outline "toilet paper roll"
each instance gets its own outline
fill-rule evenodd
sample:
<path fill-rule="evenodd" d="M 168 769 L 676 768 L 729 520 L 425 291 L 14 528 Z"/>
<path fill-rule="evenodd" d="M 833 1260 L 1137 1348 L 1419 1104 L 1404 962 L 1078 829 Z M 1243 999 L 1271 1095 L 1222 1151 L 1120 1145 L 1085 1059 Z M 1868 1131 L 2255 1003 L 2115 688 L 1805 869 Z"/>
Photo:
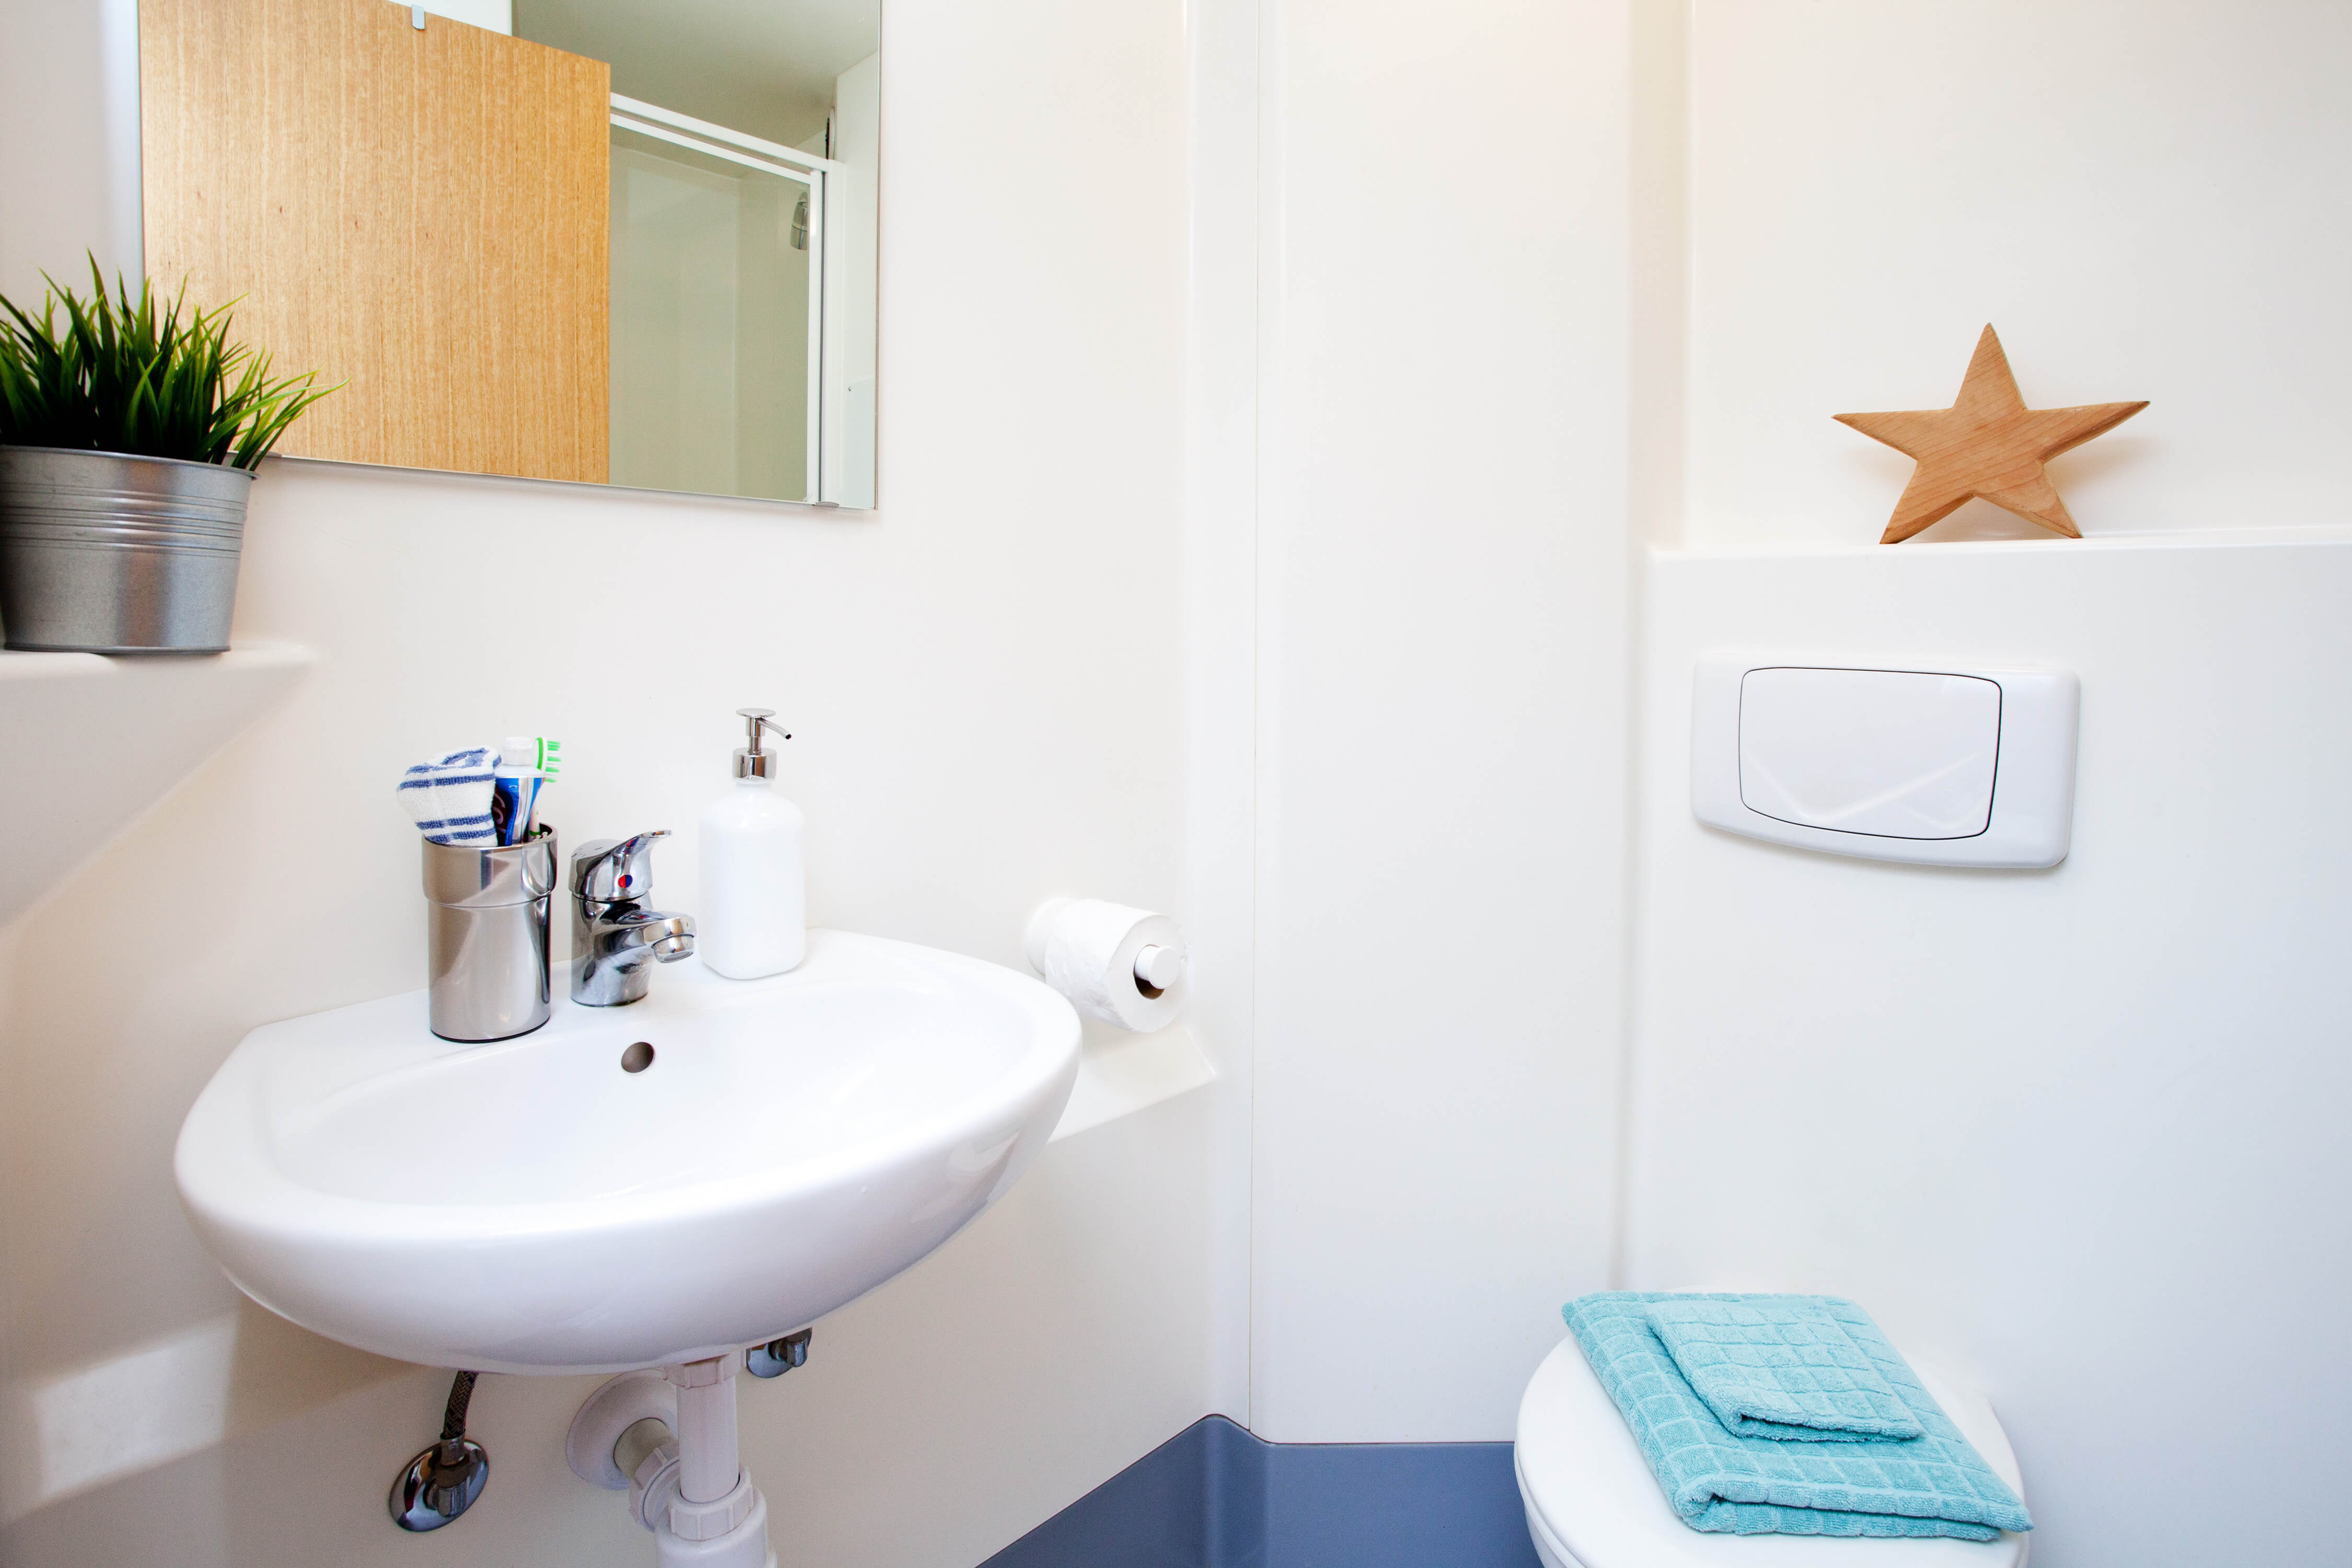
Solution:
<path fill-rule="evenodd" d="M 1097 900 L 1055 900 L 1039 910 L 1030 924 L 1026 946 L 1034 968 L 1083 1013 L 1133 1031 L 1153 1031 L 1173 1022 L 1181 1007 L 1187 977 L 1182 939 L 1175 923 L 1165 915 Z M 1169 982 L 1152 986 L 1139 973 L 1139 964 L 1150 977 Z"/>

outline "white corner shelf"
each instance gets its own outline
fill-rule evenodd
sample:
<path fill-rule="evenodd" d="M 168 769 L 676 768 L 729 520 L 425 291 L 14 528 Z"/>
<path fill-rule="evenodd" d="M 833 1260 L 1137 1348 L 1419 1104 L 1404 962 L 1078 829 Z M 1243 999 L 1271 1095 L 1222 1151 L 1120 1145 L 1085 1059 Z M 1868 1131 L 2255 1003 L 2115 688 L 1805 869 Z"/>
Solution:
<path fill-rule="evenodd" d="M 1214 1068 L 1184 1025 L 1180 1023 L 1149 1034 L 1128 1036 L 1083 1047 L 1076 1085 L 1050 1141 L 1056 1142 L 1134 1113 L 1201 1087 L 1216 1078 Z"/>
<path fill-rule="evenodd" d="M 0 652 L 0 818 L 10 829 L 12 853 L 0 863 L 0 910 L 21 912 L 129 826 L 293 686 L 316 661 L 310 649 L 266 644 L 215 655 L 108 657 L 83 653 Z"/>

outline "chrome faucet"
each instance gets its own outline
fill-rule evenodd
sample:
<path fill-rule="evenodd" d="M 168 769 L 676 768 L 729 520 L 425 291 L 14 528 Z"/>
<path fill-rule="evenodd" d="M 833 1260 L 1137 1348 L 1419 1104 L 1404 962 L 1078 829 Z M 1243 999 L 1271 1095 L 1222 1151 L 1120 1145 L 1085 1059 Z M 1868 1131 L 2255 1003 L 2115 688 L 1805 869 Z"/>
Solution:
<path fill-rule="evenodd" d="M 606 839 L 590 842 L 573 852 L 570 867 L 573 944 L 571 997 L 585 1005 L 610 1006 L 634 1003 L 646 995 L 650 978 L 648 959 L 667 964 L 695 952 L 695 922 L 690 916 L 653 910 L 644 902 L 651 889 L 651 855 L 655 841 L 668 836 L 668 830 L 651 830 L 620 841 Z"/>

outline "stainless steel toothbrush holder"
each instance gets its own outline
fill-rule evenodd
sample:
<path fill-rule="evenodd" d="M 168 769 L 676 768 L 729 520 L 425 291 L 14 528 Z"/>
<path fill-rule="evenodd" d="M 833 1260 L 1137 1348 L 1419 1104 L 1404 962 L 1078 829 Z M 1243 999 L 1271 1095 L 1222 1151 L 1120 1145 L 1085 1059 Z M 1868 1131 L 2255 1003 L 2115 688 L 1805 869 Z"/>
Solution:
<path fill-rule="evenodd" d="M 556 835 L 543 823 L 533 838 L 502 848 L 423 843 L 423 885 L 428 903 L 429 1020 L 433 1034 L 453 1041 L 480 1043 L 520 1036 L 546 1024 L 551 1015 L 551 913 L 559 862 Z"/>

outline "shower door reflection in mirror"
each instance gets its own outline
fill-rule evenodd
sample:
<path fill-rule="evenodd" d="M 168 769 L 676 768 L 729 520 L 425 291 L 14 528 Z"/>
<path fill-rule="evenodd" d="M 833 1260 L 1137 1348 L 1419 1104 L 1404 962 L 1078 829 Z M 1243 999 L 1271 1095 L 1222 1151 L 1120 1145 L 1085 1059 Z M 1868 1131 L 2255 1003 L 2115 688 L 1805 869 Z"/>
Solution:
<path fill-rule="evenodd" d="M 700 154 L 647 135 L 665 122 L 646 119 L 642 132 L 616 117 L 611 163 L 611 483 L 649 489 L 814 499 L 812 454 L 822 452 L 823 411 L 822 305 L 811 248 L 822 245 L 821 171 L 783 163 L 759 148 L 710 139 Z"/>
<path fill-rule="evenodd" d="M 610 482 L 623 486 L 824 501 L 859 507 L 873 505 L 875 169 L 879 112 L 878 0 L 514 0 L 514 35 L 611 65 Z"/>
<path fill-rule="evenodd" d="M 206 309 L 236 302 L 239 335 L 342 388 L 289 434 L 282 455 L 863 507 L 874 499 L 879 0 L 444 0 L 418 8 L 387 0 L 139 0 L 145 241 L 149 274 Z"/>

